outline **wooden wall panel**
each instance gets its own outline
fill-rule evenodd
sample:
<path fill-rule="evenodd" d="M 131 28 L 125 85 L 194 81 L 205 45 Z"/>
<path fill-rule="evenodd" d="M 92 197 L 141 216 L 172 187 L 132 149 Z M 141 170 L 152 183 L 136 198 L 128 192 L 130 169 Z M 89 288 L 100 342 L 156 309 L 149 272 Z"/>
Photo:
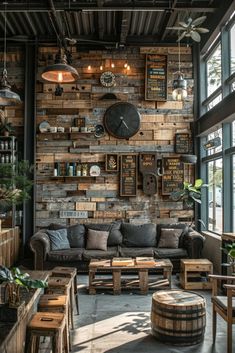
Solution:
<path fill-rule="evenodd" d="M 173 73 L 177 71 L 178 65 L 178 48 L 174 47 L 148 48 L 132 48 L 112 53 L 112 57 L 115 62 L 115 69 L 110 68 L 110 52 L 104 51 L 97 51 L 77 52 L 74 46 L 73 51 L 73 64 L 78 70 L 80 76 L 78 83 L 66 84 L 62 85 L 64 93 L 59 97 L 55 96 L 55 84 L 43 83 L 38 73 L 37 98 L 37 126 L 45 119 L 53 126 L 63 126 L 67 131 L 77 117 L 84 118 L 87 126 L 93 126 L 103 123 L 103 116 L 108 107 L 119 101 L 128 101 L 137 107 L 141 115 L 141 127 L 138 133 L 128 140 L 115 139 L 106 132 L 102 138 L 97 138 L 92 134 L 43 134 L 37 133 L 37 182 L 36 223 L 38 228 L 47 226 L 51 221 L 63 224 L 73 224 L 78 222 L 77 218 L 65 219 L 59 219 L 60 211 L 73 210 L 86 210 L 89 218 L 78 221 L 86 223 L 98 223 L 109 222 L 116 219 L 123 219 L 135 224 L 145 222 L 168 223 L 184 220 L 193 216 L 192 212 L 184 212 L 182 202 L 172 202 L 168 196 L 161 196 L 161 177 L 158 177 L 158 194 L 150 196 L 145 195 L 142 190 L 142 174 L 138 175 L 138 188 L 136 197 L 119 197 L 119 171 L 111 172 L 105 172 L 105 153 L 130 153 L 153 152 L 158 153 L 159 158 L 175 156 L 174 149 L 175 132 L 185 132 L 191 134 L 191 125 L 193 121 L 192 70 L 191 48 L 181 48 L 182 71 L 188 81 L 189 91 L 187 102 L 173 102 L 171 95 L 172 91 Z M 145 68 L 145 53 L 152 53 L 157 54 L 168 54 L 168 98 L 166 102 L 144 101 Z M 65 163 L 98 164 L 101 169 L 101 175 L 93 178 L 89 177 L 53 178 L 54 162 L 60 162 L 65 169 Z M 99 68 L 102 61 L 105 71 L 113 71 L 116 76 L 116 86 L 109 88 L 102 87 L 99 80 L 101 72 Z M 55 48 L 40 48 L 38 58 L 39 71 L 51 61 L 51 55 L 55 56 L 56 52 Z M 112 93 L 116 95 L 117 100 L 102 100 L 103 94 Z M 130 72 L 123 68 L 126 58 L 131 67 Z M 194 173 L 193 168 L 191 173 L 185 173 L 191 177 Z M 91 65 L 90 71 L 87 65 Z"/>

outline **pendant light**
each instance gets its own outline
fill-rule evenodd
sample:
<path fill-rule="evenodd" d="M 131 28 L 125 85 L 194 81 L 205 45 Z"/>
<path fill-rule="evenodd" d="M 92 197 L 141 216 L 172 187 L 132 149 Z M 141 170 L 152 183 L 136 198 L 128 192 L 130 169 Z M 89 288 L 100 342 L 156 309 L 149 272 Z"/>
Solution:
<path fill-rule="evenodd" d="M 7 20 L 6 15 L 6 4 L 5 2 L 4 21 L 4 65 L 2 73 L 2 75 L 0 83 L 0 106 L 4 107 L 5 106 L 13 106 L 22 102 L 19 95 L 11 90 L 11 86 L 8 81 L 7 78 L 6 59 L 6 24 Z"/>
<path fill-rule="evenodd" d="M 79 76 L 77 70 L 73 67 L 67 63 L 67 57 L 62 48 L 61 46 L 56 56 L 55 61 L 56 62 L 52 65 L 47 66 L 42 73 L 42 77 L 45 81 L 57 83 L 69 83 L 73 82 L 77 80 Z"/>
<path fill-rule="evenodd" d="M 173 80 L 173 90 L 172 94 L 173 100 L 182 101 L 187 97 L 187 83 L 185 79 L 184 80 L 183 75 L 180 70 L 181 69 L 180 56 L 180 39 L 178 39 L 178 70 L 175 74 L 177 75 L 176 79 Z"/>

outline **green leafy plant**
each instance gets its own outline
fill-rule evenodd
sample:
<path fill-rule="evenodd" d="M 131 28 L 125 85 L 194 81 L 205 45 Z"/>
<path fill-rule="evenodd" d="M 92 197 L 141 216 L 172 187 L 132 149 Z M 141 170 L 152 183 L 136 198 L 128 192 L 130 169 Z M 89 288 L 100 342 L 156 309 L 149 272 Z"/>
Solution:
<path fill-rule="evenodd" d="M 2 134 L 6 132 L 9 134 L 13 134 L 15 130 L 14 129 L 12 125 L 12 123 L 8 122 L 8 118 L 4 116 L 4 113 L 1 109 L 0 120 L 0 134 Z"/>
<path fill-rule="evenodd" d="M 203 183 L 203 179 L 196 179 L 195 184 L 193 185 L 189 183 L 184 181 L 183 183 L 183 187 L 181 190 L 173 191 L 171 194 L 171 198 L 174 202 L 175 201 L 183 200 L 184 205 L 188 208 L 192 208 L 193 207 L 195 202 L 199 204 L 201 204 L 201 188 L 203 187 L 207 187 L 208 185 Z"/>
<path fill-rule="evenodd" d="M 232 272 L 235 273 L 235 242 L 234 242 L 230 244 L 227 244 L 223 247 L 225 248 L 221 248 L 224 253 L 227 254 L 229 262 L 229 264 L 228 265 L 232 267 Z"/>
<path fill-rule="evenodd" d="M 27 289 L 32 288 L 44 288 L 48 286 L 47 281 L 34 279 L 31 279 L 28 273 L 22 273 L 19 268 L 15 267 L 11 268 L 13 269 L 8 269 L 8 268 L 4 266 L 0 266 L 0 284 L 5 283 L 6 283 L 5 292 L 5 297 L 8 297 L 8 302 L 9 306 L 14 307 L 15 307 L 21 304 L 20 297 L 20 288 L 23 287 Z"/>
<path fill-rule="evenodd" d="M 6 209 L 13 204 L 17 205 L 30 198 L 30 191 L 34 182 L 29 178 L 33 170 L 33 166 L 30 166 L 28 161 L 23 160 L 16 164 L 17 165 L 11 164 L 0 164 L 0 205 L 2 209 Z"/>

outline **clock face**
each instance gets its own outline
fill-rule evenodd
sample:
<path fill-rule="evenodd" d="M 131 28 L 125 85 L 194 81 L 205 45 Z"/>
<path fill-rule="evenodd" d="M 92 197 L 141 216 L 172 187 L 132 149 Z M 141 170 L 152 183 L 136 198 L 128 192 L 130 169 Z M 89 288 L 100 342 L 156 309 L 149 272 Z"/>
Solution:
<path fill-rule="evenodd" d="M 137 133 L 140 127 L 140 115 L 138 111 L 135 106 L 129 103 L 124 102 L 120 102 L 113 105 L 106 110 L 104 117 L 104 122 L 106 130 L 113 136 L 119 138 L 127 139 L 131 137 Z"/>
<path fill-rule="evenodd" d="M 115 85 L 115 75 L 110 71 L 106 71 L 101 74 L 100 79 L 101 84 L 105 87 L 111 87 Z"/>

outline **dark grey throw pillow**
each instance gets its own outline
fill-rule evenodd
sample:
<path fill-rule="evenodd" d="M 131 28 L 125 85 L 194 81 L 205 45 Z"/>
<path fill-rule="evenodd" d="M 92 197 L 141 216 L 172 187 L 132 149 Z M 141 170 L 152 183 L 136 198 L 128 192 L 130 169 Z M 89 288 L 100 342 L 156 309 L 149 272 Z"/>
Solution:
<path fill-rule="evenodd" d="M 69 226 L 67 229 L 69 243 L 70 243 L 71 248 L 85 248 L 85 226 L 82 224 L 77 224 L 75 225 Z"/>
<path fill-rule="evenodd" d="M 70 247 L 70 246 L 67 235 L 67 229 L 60 229 L 58 230 L 47 230 L 47 233 L 49 237 L 51 245 L 51 250 L 69 249 Z"/>
<path fill-rule="evenodd" d="M 158 224 L 157 227 L 157 246 L 158 246 L 161 234 L 161 230 L 162 228 L 167 229 L 181 229 L 182 231 L 181 235 L 179 239 L 179 243 L 178 247 L 181 248 L 185 247 L 184 246 L 184 237 L 187 232 L 188 234 L 189 229 L 190 229 L 188 225 L 184 223 L 174 223 L 172 224 Z"/>
<path fill-rule="evenodd" d="M 90 229 L 88 229 L 87 240 L 86 249 L 89 250 L 100 250 L 107 251 L 107 241 L 109 234 L 109 232 L 105 231 L 98 231 Z"/>
<path fill-rule="evenodd" d="M 162 228 L 161 230 L 161 234 L 160 239 L 158 245 L 159 248 L 168 248 L 177 249 L 179 245 L 179 239 L 182 233 L 182 229 L 178 229 Z"/>
<path fill-rule="evenodd" d="M 156 225 L 152 223 L 145 224 L 141 225 L 135 225 L 127 223 L 122 223 L 121 230 L 121 231 L 123 235 L 123 244 L 127 247 L 155 247 L 156 245 Z"/>

